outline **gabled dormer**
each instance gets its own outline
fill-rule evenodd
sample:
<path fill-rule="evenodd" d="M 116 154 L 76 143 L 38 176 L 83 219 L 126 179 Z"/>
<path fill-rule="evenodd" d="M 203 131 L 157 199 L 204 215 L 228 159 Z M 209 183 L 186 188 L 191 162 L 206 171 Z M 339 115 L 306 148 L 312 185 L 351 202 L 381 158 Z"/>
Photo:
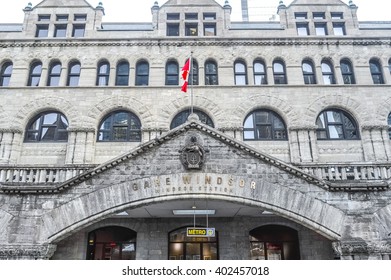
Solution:
<path fill-rule="evenodd" d="M 170 0 L 160 7 L 159 7 L 157 1 L 151 9 L 153 17 L 153 26 L 158 32 L 159 36 L 166 37 L 182 37 L 186 38 L 197 37 L 213 37 L 220 36 L 228 29 L 230 22 L 231 7 L 227 0 L 224 6 L 222 6 L 213 0 L 200 0 L 196 1 L 192 0 Z"/>
<path fill-rule="evenodd" d="M 86 0 L 45 0 L 33 7 L 30 2 L 24 9 L 25 15 L 23 27 L 26 38 L 34 37 L 42 39 L 49 38 L 80 38 L 91 37 L 96 29 L 100 28 L 104 11 L 103 7 L 100 2 L 96 9 L 90 5 Z"/>
<path fill-rule="evenodd" d="M 302 37 L 309 36 L 338 36 L 336 37 L 350 36 L 358 34 L 359 26 L 358 28 L 357 11 L 358 7 L 351 1 L 347 4 L 339 0 L 295 0 L 288 6 L 285 5 L 283 1 L 280 1 L 278 8 L 278 12 L 281 24 L 285 27 L 289 35 Z"/>

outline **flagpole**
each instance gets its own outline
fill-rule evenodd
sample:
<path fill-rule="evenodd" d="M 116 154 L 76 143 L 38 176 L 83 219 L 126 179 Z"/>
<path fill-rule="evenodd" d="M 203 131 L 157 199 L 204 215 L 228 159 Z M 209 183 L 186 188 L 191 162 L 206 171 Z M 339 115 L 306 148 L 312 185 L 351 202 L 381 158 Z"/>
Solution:
<path fill-rule="evenodd" d="M 194 106 L 193 89 L 193 75 L 194 75 L 192 66 L 193 62 L 192 59 L 193 51 L 191 51 L 190 58 L 190 65 L 189 70 L 191 74 L 190 77 L 191 81 L 190 85 L 191 101 L 191 115 L 195 114 L 194 113 Z"/>

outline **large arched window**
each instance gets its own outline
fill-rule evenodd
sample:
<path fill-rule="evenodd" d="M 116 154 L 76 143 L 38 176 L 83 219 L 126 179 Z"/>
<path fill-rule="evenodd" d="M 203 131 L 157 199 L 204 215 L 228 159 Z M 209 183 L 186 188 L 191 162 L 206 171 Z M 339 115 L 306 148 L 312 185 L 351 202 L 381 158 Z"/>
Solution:
<path fill-rule="evenodd" d="M 300 260 L 300 252 L 299 245 L 298 232 L 291 228 L 285 226 L 275 225 L 267 225 L 256 228 L 250 231 L 250 260 Z"/>
<path fill-rule="evenodd" d="M 344 59 L 340 61 L 341 72 L 344 84 L 354 84 L 356 83 L 353 69 L 352 65 L 350 61 L 346 59 Z"/>
<path fill-rule="evenodd" d="M 254 79 L 255 86 L 256 85 L 260 85 L 267 84 L 267 75 L 266 68 L 264 62 L 260 61 L 261 60 L 256 60 L 253 65 Z"/>
<path fill-rule="evenodd" d="M 215 61 L 211 60 L 207 60 L 205 63 L 205 85 L 218 85 L 218 69 L 217 64 Z"/>
<path fill-rule="evenodd" d="M 79 84 L 80 77 L 81 71 L 81 66 L 80 62 L 76 61 L 69 63 L 68 75 L 67 86 L 78 86 Z"/>
<path fill-rule="evenodd" d="M 47 85 L 50 86 L 59 86 L 60 82 L 61 73 L 62 67 L 61 63 L 59 61 L 55 61 L 50 64 L 49 69 Z"/>
<path fill-rule="evenodd" d="M 39 86 L 42 70 L 42 63 L 38 61 L 32 64 L 30 68 L 29 78 L 28 82 L 28 86 L 34 86 L 32 87 Z"/>
<path fill-rule="evenodd" d="M 97 73 L 97 78 L 96 85 L 99 86 L 107 86 L 109 83 L 110 69 L 110 65 L 108 61 L 102 61 L 98 64 Z"/>
<path fill-rule="evenodd" d="M 280 60 L 277 60 L 273 62 L 273 68 L 274 82 L 276 85 L 281 84 L 287 84 L 287 79 L 285 66 L 284 62 Z"/>
<path fill-rule="evenodd" d="M 108 227 L 104 227 L 93 231 L 88 234 L 87 255 L 86 260 L 136 260 L 136 243 L 137 233 L 134 231 L 123 227 L 115 226 L 110 226 Z"/>
<path fill-rule="evenodd" d="M 333 67 L 333 66 L 330 61 L 324 60 L 321 64 L 322 75 L 323 79 L 323 83 L 326 85 L 334 84 L 336 83 L 335 78 Z"/>
<path fill-rule="evenodd" d="M 147 61 L 143 60 L 136 63 L 136 78 L 135 85 L 138 86 L 147 86 L 149 83 L 149 65 Z"/>
<path fill-rule="evenodd" d="M 128 62 L 126 61 L 121 61 L 117 64 L 116 77 L 116 81 L 115 85 L 118 86 L 128 86 L 129 84 L 130 66 Z"/>
<path fill-rule="evenodd" d="M 287 131 L 284 122 L 281 117 L 274 112 L 269 110 L 256 110 L 249 114 L 246 118 L 244 122 L 244 140 L 287 140 Z"/>
<path fill-rule="evenodd" d="M 356 122 L 353 119 L 350 115 L 343 111 L 338 109 L 329 109 L 320 113 L 318 117 L 316 122 L 317 128 L 317 140 L 335 140 L 339 139 L 354 140 L 359 139 L 359 134 Z"/>
<path fill-rule="evenodd" d="M 166 65 L 166 85 L 178 85 L 179 83 L 179 67 L 177 62 L 172 60 L 170 61 L 168 61 Z"/>
<path fill-rule="evenodd" d="M 54 142 L 67 141 L 68 137 L 68 133 L 67 130 L 68 126 L 68 122 L 65 116 L 58 112 L 43 112 L 37 116 L 28 124 L 25 135 L 25 142 Z"/>
<path fill-rule="evenodd" d="M 235 85 L 247 85 L 247 69 L 246 65 L 243 61 L 239 60 L 234 63 Z"/>
<path fill-rule="evenodd" d="M 120 141 L 141 142 L 141 123 L 138 117 L 132 113 L 127 111 L 115 111 L 106 116 L 101 123 L 99 127 L 98 136 L 98 141 L 106 142 L 115 141 Z"/>
<path fill-rule="evenodd" d="M 170 126 L 170 129 L 172 129 L 186 123 L 191 112 L 190 110 L 184 110 L 176 115 L 173 119 Z M 196 114 L 199 118 L 201 122 L 209 126 L 214 127 L 214 124 L 211 118 L 205 113 L 197 109 L 193 109 L 195 115 Z"/>
<path fill-rule="evenodd" d="M 0 86 L 5 86 L 3 87 L 9 86 L 9 83 L 11 78 L 13 67 L 13 66 L 12 62 L 6 62 L 1 66 L 0 73 Z"/>
<path fill-rule="evenodd" d="M 380 62 L 376 59 L 371 59 L 369 63 L 370 63 L 370 70 L 372 78 L 374 84 L 384 84 L 384 80 L 381 66 Z"/>
<path fill-rule="evenodd" d="M 218 243 L 218 234 L 219 233 L 215 232 L 215 237 L 187 237 L 187 228 L 180 228 L 169 233 L 169 237 L 168 260 L 219 260 Z"/>
<path fill-rule="evenodd" d="M 316 84 L 316 79 L 314 67 L 312 62 L 308 60 L 304 60 L 302 64 L 302 68 L 304 81 L 305 84 Z"/>

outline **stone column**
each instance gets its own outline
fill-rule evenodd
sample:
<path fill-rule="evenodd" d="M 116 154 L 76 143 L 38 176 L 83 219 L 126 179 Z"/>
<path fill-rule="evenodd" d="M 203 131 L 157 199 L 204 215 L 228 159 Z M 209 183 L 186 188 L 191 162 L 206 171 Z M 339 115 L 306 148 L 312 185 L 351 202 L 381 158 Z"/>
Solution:
<path fill-rule="evenodd" d="M 388 126 L 362 126 L 362 139 L 364 151 L 365 160 L 374 161 L 389 161 L 390 150 L 389 145 Z"/>
<path fill-rule="evenodd" d="M 0 164 L 5 164 L 16 163 L 20 155 L 22 135 L 22 132 L 16 129 L 6 129 L 4 130 L 0 130 Z"/>
<path fill-rule="evenodd" d="M 289 141 L 290 145 L 291 161 L 296 163 L 307 162 L 316 162 L 318 159 L 318 155 L 316 137 L 316 129 L 313 127 L 292 127 L 289 131 Z"/>
<path fill-rule="evenodd" d="M 91 164 L 94 162 L 95 148 L 95 129 L 70 129 L 69 132 L 68 144 L 67 148 L 66 159 L 65 164 Z"/>
<path fill-rule="evenodd" d="M 0 260 L 46 260 L 51 258 L 56 250 L 57 245 L 47 244 L 42 245 L 30 244 L 6 245 L 0 244 Z"/>

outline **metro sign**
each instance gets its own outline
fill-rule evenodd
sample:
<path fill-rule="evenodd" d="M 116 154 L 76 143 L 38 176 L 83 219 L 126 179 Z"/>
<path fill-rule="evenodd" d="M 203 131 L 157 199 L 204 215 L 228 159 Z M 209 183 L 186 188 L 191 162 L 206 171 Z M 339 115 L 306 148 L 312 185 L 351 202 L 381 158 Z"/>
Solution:
<path fill-rule="evenodd" d="M 215 228 L 187 228 L 187 237 L 215 237 Z"/>

